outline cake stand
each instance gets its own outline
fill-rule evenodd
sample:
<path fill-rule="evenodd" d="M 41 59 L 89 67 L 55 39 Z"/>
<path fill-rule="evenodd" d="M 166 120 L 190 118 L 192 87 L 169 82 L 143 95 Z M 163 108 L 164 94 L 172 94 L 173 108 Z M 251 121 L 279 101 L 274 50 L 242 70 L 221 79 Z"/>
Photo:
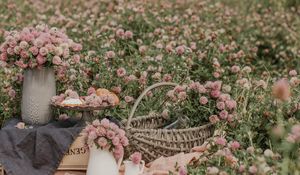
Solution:
<path fill-rule="evenodd" d="M 77 106 L 70 106 L 60 105 L 52 103 L 51 104 L 51 105 L 53 108 L 66 110 L 73 111 L 81 112 L 82 114 L 82 118 L 85 121 L 92 121 L 93 111 L 98 110 L 104 110 L 109 109 L 114 107 L 116 106 L 89 106 L 85 105 Z"/>

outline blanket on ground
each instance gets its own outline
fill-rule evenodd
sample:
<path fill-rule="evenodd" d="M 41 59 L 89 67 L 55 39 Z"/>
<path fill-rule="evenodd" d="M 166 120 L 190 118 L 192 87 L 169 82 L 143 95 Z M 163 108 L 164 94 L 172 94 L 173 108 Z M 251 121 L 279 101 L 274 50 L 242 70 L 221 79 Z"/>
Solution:
<path fill-rule="evenodd" d="M 70 120 L 52 122 L 44 126 L 34 126 L 29 129 L 19 129 L 14 126 L 21 120 L 15 119 L 11 119 L 0 131 L 0 162 L 5 169 L 7 175 L 22 175 L 26 174 L 31 175 L 53 175 L 58 167 L 65 153 L 76 138 L 83 128 L 83 122 L 79 122 Z"/>

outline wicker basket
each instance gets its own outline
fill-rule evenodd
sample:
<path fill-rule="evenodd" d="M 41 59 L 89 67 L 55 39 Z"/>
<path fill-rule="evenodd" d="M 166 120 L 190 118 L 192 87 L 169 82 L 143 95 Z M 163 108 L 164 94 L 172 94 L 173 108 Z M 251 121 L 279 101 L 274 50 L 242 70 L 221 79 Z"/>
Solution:
<path fill-rule="evenodd" d="M 171 156 L 181 152 L 189 152 L 193 147 L 198 146 L 203 144 L 205 140 L 213 135 L 214 129 L 213 124 L 208 124 L 197 127 L 185 129 L 159 129 L 166 125 L 168 121 L 159 115 L 137 117 L 133 119 L 134 114 L 139 104 L 144 96 L 151 90 L 158 87 L 163 86 L 175 86 L 178 84 L 165 82 L 155 84 L 147 88 L 139 97 L 136 101 L 132 109 L 128 119 L 121 122 L 125 125 L 126 134 L 129 139 L 130 144 L 126 149 L 126 155 L 132 154 L 135 150 L 141 152 L 145 161 L 148 162 L 152 161 L 162 156 Z"/>

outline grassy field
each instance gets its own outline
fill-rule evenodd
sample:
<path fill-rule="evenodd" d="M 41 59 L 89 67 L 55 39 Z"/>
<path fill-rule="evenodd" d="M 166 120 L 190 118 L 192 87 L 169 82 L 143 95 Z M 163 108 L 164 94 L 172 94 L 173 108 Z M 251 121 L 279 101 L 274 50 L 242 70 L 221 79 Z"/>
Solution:
<path fill-rule="evenodd" d="M 171 121 L 179 115 L 187 115 L 190 119 L 189 126 L 196 126 L 211 121 L 216 122 L 217 129 L 225 133 L 210 141 L 204 153 L 205 161 L 192 164 L 188 168 L 190 174 L 300 174 L 299 154 L 300 132 L 300 85 L 300 0 L 176 0 L 163 1 L 155 0 L 150 1 L 68 0 L 0 0 L 0 43 L 5 41 L 7 31 L 16 30 L 20 31 L 22 28 L 42 24 L 61 29 L 73 40 L 82 44 L 83 48 L 80 54 L 80 63 L 71 66 L 57 77 L 57 93 L 62 93 L 69 89 L 75 90 L 82 95 L 86 95 L 87 89 L 91 87 L 102 87 L 114 90 L 118 89 L 121 102 L 117 108 L 107 111 L 106 114 L 122 119 L 127 117 L 134 101 L 146 87 L 158 82 L 169 81 L 179 83 L 184 90 L 182 94 L 164 89 L 152 91 L 138 108 L 137 115 L 143 115 L 151 113 L 162 113 L 169 116 Z M 20 116 L 20 107 L 22 76 L 23 70 L 15 66 L 10 66 L 1 60 L 0 79 L 0 123 L 14 116 Z M 230 110 L 224 100 L 199 91 L 199 84 L 208 89 L 215 83 L 220 93 L 229 97 L 233 106 Z M 126 73 L 123 77 L 117 73 L 124 69 Z M 204 104 L 203 97 L 207 98 L 208 102 Z M 71 117 L 77 114 L 67 113 Z M 94 113 L 100 117 L 103 113 Z M 192 91 L 196 88 L 197 92 Z"/>

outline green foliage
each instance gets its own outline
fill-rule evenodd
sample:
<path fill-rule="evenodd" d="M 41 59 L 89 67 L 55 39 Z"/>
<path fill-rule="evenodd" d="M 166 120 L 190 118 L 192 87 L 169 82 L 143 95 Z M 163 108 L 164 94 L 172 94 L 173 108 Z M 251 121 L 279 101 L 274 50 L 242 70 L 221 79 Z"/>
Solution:
<path fill-rule="evenodd" d="M 221 120 L 215 128 L 226 133 L 226 140 L 231 141 L 238 141 L 241 145 L 240 149 L 232 154 L 239 160 L 235 167 L 230 167 L 224 158 L 211 156 L 216 152 L 225 148 L 214 146 L 209 150 L 208 161 L 189 166 L 190 174 L 206 174 L 208 166 L 215 166 L 230 174 L 237 174 L 237 167 L 244 163 L 247 169 L 253 165 L 259 167 L 259 163 L 273 168 L 278 174 L 299 174 L 299 143 L 293 143 L 287 142 L 287 138 L 291 132 L 291 128 L 299 123 L 300 115 L 300 109 L 294 107 L 300 104 L 299 75 L 289 76 L 288 72 L 294 68 L 300 74 L 300 35 L 299 0 L 224 0 L 158 1 L 102 1 L 66 0 L 40 1 L 18 0 L 14 1 L 2 0 L 0 4 L 0 43 L 4 42 L 4 31 L 17 29 L 42 23 L 63 29 L 74 41 L 82 43 L 84 47 L 81 56 L 81 64 L 71 65 L 64 75 L 63 80 L 57 81 L 57 92 L 62 93 L 68 89 L 76 90 L 81 95 L 85 95 L 89 87 L 113 89 L 121 86 L 120 105 L 113 109 L 105 111 L 105 115 L 113 115 L 120 119 L 127 118 L 129 113 L 133 106 L 133 102 L 126 102 L 124 97 L 129 96 L 137 99 L 145 88 L 155 83 L 166 81 L 164 77 L 170 76 L 172 82 L 187 85 L 194 81 L 198 81 L 203 84 L 208 81 L 222 81 L 223 87 L 227 86 L 228 92 L 237 102 L 237 107 L 234 112 L 235 120 L 231 122 Z M 140 105 L 135 116 L 146 115 L 153 112 L 162 113 L 165 109 L 169 109 L 171 118 L 186 114 L 191 120 L 191 127 L 208 122 L 208 117 L 219 112 L 215 107 L 217 101 L 211 99 L 206 106 L 199 104 L 200 94 L 188 91 L 186 100 L 182 102 L 166 102 L 166 95 L 170 88 L 160 88 L 147 95 Z M 21 85 L 20 77 L 22 71 L 14 67 L 5 67 L 1 61 L 0 76 L 0 125 L 9 118 L 20 115 Z M 282 78 L 287 78 L 291 87 L 292 95 L 289 101 L 277 102 L 272 94 L 272 87 L 275 81 Z M 116 32 L 120 29 L 134 33 L 132 38 L 117 37 Z M 271 131 L 278 126 L 283 127 L 283 136 L 275 138 Z M 266 148 L 281 156 L 267 157 L 262 154 Z M 123 68 L 127 71 L 125 77 L 118 77 L 117 72 L 118 68 Z M 114 58 L 108 59 L 106 55 L 107 51 L 112 51 L 116 54 Z M 246 149 L 252 145 L 255 149 L 255 153 L 249 154 Z M 183 54 L 176 51 L 180 45 L 184 47 Z M 236 72 L 232 71 L 232 66 L 238 66 L 240 70 Z M 15 97 L 9 95 L 12 90 L 16 93 Z M 135 80 L 128 81 L 129 76 Z M 99 116 L 104 114 L 95 112 Z M 72 116 L 77 114 L 68 113 Z"/>

